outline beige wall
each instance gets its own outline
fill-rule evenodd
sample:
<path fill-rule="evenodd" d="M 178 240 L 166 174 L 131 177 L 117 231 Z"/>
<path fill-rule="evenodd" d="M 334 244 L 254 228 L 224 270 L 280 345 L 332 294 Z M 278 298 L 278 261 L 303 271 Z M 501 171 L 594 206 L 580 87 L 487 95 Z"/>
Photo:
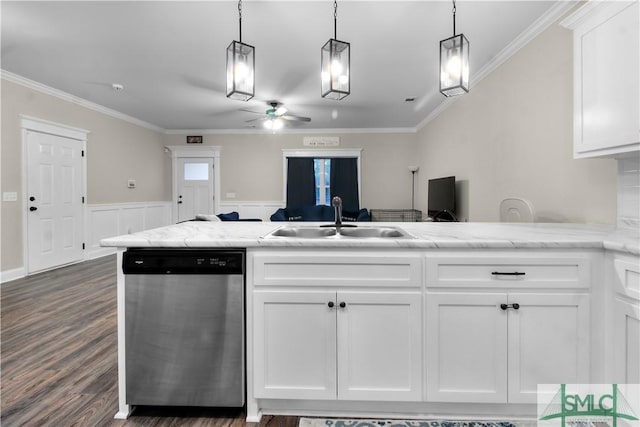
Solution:
<path fill-rule="evenodd" d="M 2 79 L 1 94 L 2 111 L 1 148 L 1 192 L 18 192 L 18 202 L 2 202 L 1 231 L 1 260 L 0 267 L 2 271 L 22 267 L 22 228 L 22 146 L 20 122 L 20 114 L 25 115 L 91 131 L 87 144 L 87 201 L 91 204 L 170 200 L 170 177 L 163 160 L 164 155 L 162 134 L 97 112 Z M 133 190 L 127 188 L 128 178 L 137 179 L 137 188 Z"/>
<path fill-rule="evenodd" d="M 302 134 L 254 134 L 250 135 L 204 135 L 204 144 L 221 146 L 221 197 L 223 201 L 283 201 L 283 156 L 282 149 L 305 149 Z M 362 168 L 361 174 L 362 184 L 361 206 L 368 208 L 406 208 L 411 206 L 411 175 L 406 166 L 412 163 L 415 150 L 415 133 L 375 134 L 346 134 L 328 134 L 324 136 L 340 136 L 340 148 L 362 148 L 361 162 Z M 165 145 L 185 145 L 185 135 L 165 135 Z M 236 193 L 236 199 L 226 199 L 226 193 Z"/>
<path fill-rule="evenodd" d="M 462 185 L 459 210 L 463 217 L 471 221 L 499 221 L 499 202 L 506 197 L 521 197 L 529 199 L 536 209 L 539 221 L 581 222 L 615 224 L 616 212 L 616 161 L 611 159 L 576 160 L 572 159 L 572 36 L 569 30 L 553 25 L 507 61 L 419 131 L 417 137 L 417 156 L 420 160 L 419 208 L 426 209 L 427 180 L 434 177 L 455 175 Z"/>

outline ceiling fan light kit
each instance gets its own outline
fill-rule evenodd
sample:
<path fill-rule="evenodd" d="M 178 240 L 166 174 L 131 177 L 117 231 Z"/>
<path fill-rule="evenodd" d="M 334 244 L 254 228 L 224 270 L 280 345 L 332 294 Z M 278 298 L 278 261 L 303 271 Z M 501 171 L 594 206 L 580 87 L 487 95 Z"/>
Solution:
<path fill-rule="evenodd" d="M 232 41 L 228 47 L 226 53 L 226 63 L 227 87 L 226 96 L 229 98 L 247 101 L 254 97 L 255 89 L 255 47 L 242 42 L 242 0 L 239 0 L 238 4 L 239 22 L 239 41 Z"/>
<path fill-rule="evenodd" d="M 350 94 L 350 43 L 337 40 L 337 1 L 334 0 L 334 38 L 329 39 L 321 49 L 321 96 L 328 99 L 341 100 Z"/>
<path fill-rule="evenodd" d="M 461 33 L 456 35 L 456 25 L 455 21 L 456 13 L 456 2 L 453 0 L 453 36 L 440 41 L 440 91 L 444 96 L 449 97 L 463 94 L 469 92 L 469 40 Z"/>

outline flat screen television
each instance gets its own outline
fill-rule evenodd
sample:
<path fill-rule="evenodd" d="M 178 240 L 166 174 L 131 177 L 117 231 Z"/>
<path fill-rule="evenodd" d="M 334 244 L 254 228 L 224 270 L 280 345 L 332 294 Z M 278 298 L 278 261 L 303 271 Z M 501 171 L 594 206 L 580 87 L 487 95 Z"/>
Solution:
<path fill-rule="evenodd" d="M 455 176 L 449 176 L 451 177 L 446 177 L 431 179 L 428 182 L 428 215 L 433 218 L 448 221 L 456 221 L 455 212 Z"/>

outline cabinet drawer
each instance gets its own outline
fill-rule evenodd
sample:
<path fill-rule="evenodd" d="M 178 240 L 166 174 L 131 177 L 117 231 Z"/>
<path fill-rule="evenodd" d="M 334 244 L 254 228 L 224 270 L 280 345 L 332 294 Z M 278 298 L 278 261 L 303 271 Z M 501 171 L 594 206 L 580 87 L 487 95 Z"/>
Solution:
<path fill-rule="evenodd" d="M 298 254 L 285 252 L 264 255 L 258 254 L 253 257 L 254 279 L 254 286 L 338 286 L 421 287 L 422 264 L 422 258 L 418 255 L 392 255 L 382 254 L 356 256 L 351 254 L 334 253 L 330 255 L 318 253 Z"/>
<path fill-rule="evenodd" d="M 489 257 L 461 256 L 441 256 L 428 257 L 426 263 L 426 273 L 427 287 L 481 287 L 504 288 L 524 287 L 545 288 L 589 288 L 590 265 L 588 257 L 522 257 L 499 256 Z"/>
<path fill-rule="evenodd" d="M 614 277 L 616 292 L 639 301 L 640 301 L 640 259 L 634 258 L 620 258 L 616 257 L 614 260 Z"/>

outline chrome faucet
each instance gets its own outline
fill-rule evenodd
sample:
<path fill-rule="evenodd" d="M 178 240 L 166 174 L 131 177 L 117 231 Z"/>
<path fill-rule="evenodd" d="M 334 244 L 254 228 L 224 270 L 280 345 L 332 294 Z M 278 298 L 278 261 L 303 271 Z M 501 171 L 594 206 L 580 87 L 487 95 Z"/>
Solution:
<path fill-rule="evenodd" d="M 338 196 L 334 196 L 332 199 L 332 206 L 334 207 L 335 211 L 335 219 L 334 226 L 335 226 L 338 233 L 340 232 L 340 228 L 342 227 L 342 199 Z"/>

